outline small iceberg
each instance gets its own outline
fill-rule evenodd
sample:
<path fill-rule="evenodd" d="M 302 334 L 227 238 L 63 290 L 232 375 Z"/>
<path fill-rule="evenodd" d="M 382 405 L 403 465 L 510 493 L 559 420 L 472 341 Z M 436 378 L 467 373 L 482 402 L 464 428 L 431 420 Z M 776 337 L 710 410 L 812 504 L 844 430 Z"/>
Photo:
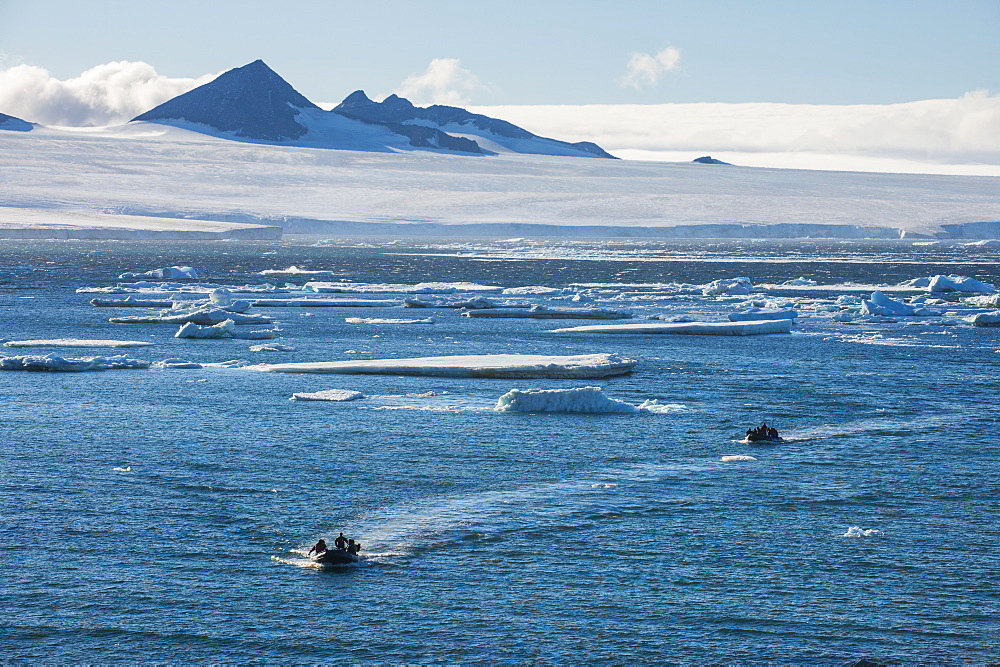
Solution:
<path fill-rule="evenodd" d="M 192 323 L 202 326 L 210 326 L 222 323 L 227 320 L 232 320 L 234 324 L 240 325 L 249 324 L 273 324 L 272 318 L 262 315 L 246 315 L 232 312 L 223 308 L 209 306 L 205 306 L 189 312 L 176 313 L 172 310 L 166 311 L 159 316 L 129 316 L 108 318 L 111 323 L 160 323 L 177 324 Z"/>
<path fill-rule="evenodd" d="M 161 361 L 153 362 L 152 367 L 156 368 L 173 370 L 174 369 L 199 369 L 204 367 L 202 364 L 184 359 L 176 358 L 170 358 Z"/>
<path fill-rule="evenodd" d="M 986 313 L 980 313 L 967 320 L 970 325 L 977 327 L 1000 327 L 1000 310 Z"/>
<path fill-rule="evenodd" d="M 842 537 L 861 538 L 878 537 L 885 536 L 882 531 L 875 529 L 863 529 L 860 527 L 854 526 L 849 528 L 847 532 Z"/>
<path fill-rule="evenodd" d="M 144 272 L 127 272 L 120 275 L 118 279 L 150 279 L 169 280 L 186 279 L 191 280 L 199 277 L 195 269 L 188 266 L 174 266 L 165 268 L 156 269 Z"/>
<path fill-rule="evenodd" d="M 278 332 L 274 330 L 269 330 L 242 332 L 236 331 L 236 322 L 232 319 L 227 319 L 217 325 L 203 326 L 190 322 L 182 325 L 174 335 L 175 338 L 201 339 L 213 339 L 232 338 L 256 340 L 277 338 Z"/>
<path fill-rule="evenodd" d="M 362 393 L 357 391 L 337 389 L 329 389 L 316 392 L 306 392 L 293 394 L 289 400 L 343 402 L 356 400 L 364 397 Z"/>
<path fill-rule="evenodd" d="M 758 459 L 752 456 L 746 455 L 727 455 L 721 457 L 721 462 L 749 462 L 758 461 Z"/>
<path fill-rule="evenodd" d="M 923 307 L 915 307 L 890 298 L 880 291 L 874 291 L 868 300 L 863 299 L 858 313 L 863 316 L 881 316 L 885 317 L 902 316 L 931 316 L 940 315 L 940 312 Z"/>
<path fill-rule="evenodd" d="M 324 307 L 394 307 L 402 305 L 399 300 L 379 299 L 333 299 L 311 298 L 290 298 L 288 299 L 252 299 L 251 304 L 255 307 L 301 307 L 305 308 Z"/>
<path fill-rule="evenodd" d="M 714 281 L 702 289 L 703 296 L 734 295 L 747 295 L 754 289 L 751 280 L 747 277 L 738 277 L 731 279 L 722 279 Z"/>
<path fill-rule="evenodd" d="M 506 393 L 499 398 L 494 410 L 498 412 L 523 412 L 528 413 L 551 412 L 601 414 L 624 413 L 639 413 L 640 408 L 620 400 L 611 398 L 605 395 L 601 387 L 589 386 L 580 388 L 546 390 L 542 389 L 532 389 L 524 390 L 514 389 Z"/>

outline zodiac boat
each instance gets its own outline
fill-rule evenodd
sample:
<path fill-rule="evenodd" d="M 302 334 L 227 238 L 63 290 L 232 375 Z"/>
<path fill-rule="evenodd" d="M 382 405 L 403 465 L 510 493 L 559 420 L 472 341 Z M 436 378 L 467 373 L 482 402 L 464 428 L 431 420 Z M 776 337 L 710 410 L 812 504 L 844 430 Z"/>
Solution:
<path fill-rule="evenodd" d="M 355 563 L 362 559 L 359 555 L 340 549 L 328 550 L 309 556 L 313 562 L 331 565 L 341 565 Z"/>

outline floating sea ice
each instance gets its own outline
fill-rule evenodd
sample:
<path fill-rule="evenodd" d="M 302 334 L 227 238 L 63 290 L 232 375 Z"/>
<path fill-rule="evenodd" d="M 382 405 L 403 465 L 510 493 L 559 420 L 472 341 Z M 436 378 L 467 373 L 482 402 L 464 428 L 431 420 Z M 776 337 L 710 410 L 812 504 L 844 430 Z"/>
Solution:
<path fill-rule="evenodd" d="M 727 455 L 721 457 L 721 462 L 746 462 L 757 461 L 758 459 L 752 456 L 746 455 Z"/>
<path fill-rule="evenodd" d="M 878 291 L 874 291 L 869 300 L 863 300 L 859 313 L 863 315 L 884 316 L 931 316 L 940 315 L 940 312 L 925 308 L 918 308 L 893 299 Z"/>
<path fill-rule="evenodd" d="M 129 295 L 124 299 L 107 299 L 95 298 L 90 301 L 91 305 L 98 307 L 140 307 L 163 308 L 168 308 L 173 305 L 173 301 L 165 300 L 139 299 L 133 295 Z"/>
<path fill-rule="evenodd" d="M 1000 307 L 1000 294 L 991 294 L 989 295 L 982 295 L 969 297 L 962 299 L 962 303 L 969 305 L 980 307 Z"/>
<path fill-rule="evenodd" d="M 415 319 L 372 318 L 347 317 L 344 322 L 355 324 L 434 324 L 433 318 Z"/>
<path fill-rule="evenodd" d="M 866 530 L 856 526 L 854 526 L 849 528 L 847 532 L 842 536 L 855 538 L 866 537 L 877 537 L 884 536 L 884 532 L 876 529 L 870 529 Z"/>
<path fill-rule="evenodd" d="M 591 488 L 598 489 L 616 489 L 618 486 L 618 484 L 612 483 L 596 483 L 591 485 Z"/>
<path fill-rule="evenodd" d="M 170 369 L 198 369 L 203 368 L 202 364 L 179 358 L 170 358 L 160 361 L 155 362 L 151 365 L 155 368 Z"/>
<path fill-rule="evenodd" d="M 799 277 L 799 278 L 787 281 L 781 284 L 788 286 L 815 286 L 818 284 L 817 281 L 809 279 L 803 277 Z"/>
<path fill-rule="evenodd" d="M 555 309 L 539 305 L 535 305 L 528 309 L 519 309 L 509 310 L 500 308 L 484 310 L 473 310 L 462 313 L 464 317 L 483 318 L 514 318 L 537 319 L 598 319 L 603 320 L 624 319 L 632 317 L 631 312 L 586 308 L 575 308 Z"/>
<path fill-rule="evenodd" d="M 928 290 L 931 292 L 969 292 L 996 293 L 998 289 L 994 285 L 981 282 L 970 277 L 953 275 L 946 276 L 942 275 L 937 275 L 929 279 Z"/>
<path fill-rule="evenodd" d="M 702 294 L 706 296 L 712 296 L 724 294 L 739 295 L 746 295 L 750 293 L 753 288 L 751 281 L 748 277 L 740 277 L 731 279 L 722 279 L 714 281 L 702 289 Z"/>
<path fill-rule="evenodd" d="M 734 322 L 741 321 L 778 320 L 792 319 L 798 316 L 798 312 L 793 309 L 753 308 L 743 311 L 731 313 L 728 316 L 729 320 Z"/>
<path fill-rule="evenodd" d="M 552 330 L 553 333 L 597 333 L 620 334 L 668 334 L 740 336 L 791 333 L 793 320 L 764 320 L 762 321 L 736 322 L 698 322 L 678 323 L 674 322 L 579 326 Z"/>
<path fill-rule="evenodd" d="M 289 352 L 297 350 L 294 346 L 276 343 L 263 344 L 253 345 L 249 347 L 249 351 L 258 352 Z"/>
<path fill-rule="evenodd" d="M 233 338 L 254 340 L 271 339 L 277 337 L 278 331 L 272 330 L 241 332 L 237 331 L 235 322 L 230 318 L 218 324 L 209 326 L 202 326 L 189 322 L 181 326 L 174 336 L 176 338 L 203 339 L 210 339 Z"/>
<path fill-rule="evenodd" d="M 194 268 L 186 266 L 183 267 L 177 266 L 162 268 L 139 273 L 133 272 L 122 273 L 118 279 L 127 279 L 146 278 L 170 280 L 183 279 L 197 279 L 198 275 Z"/>
<path fill-rule="evenodd" d="M 500 303 L 483 297 L 478 297 L 470 299 L 443 298 L 433 299 L 408 297 L 403 300 L 404 307 L 413 308 L 441 308 L 464 309 L 483 309 L 500 307 Z M 532 304 L 516 304 L 504 302 L 502 307 L 509 308 L 529 308 Z"/>
<path fill-rule="evenodd" d="M 331 389 L 315 392 L 294 393 L 289 400 L 318 401 L 345 402 L 363 398 L 363 394 L 357 391 L 337 389 Z"/>
<path fill-rule="evenodd" d="M 388 292 L 399 293 L 444 294 L 463 292 L 500 292 L 502 287 L 463 282 L 426 282 L 413 285 L 401 284 L 365 283 L 331 282 L 311 281 L 303 285 L 303 291 L 320 293 L 324 292 L 333 293 L 383 293 Z"/>
<path fill-rule="evenodd" d="M 204 307 L 195 311 L 178 314 L 169 314 L 173 311 L 163 311 L 168 314 L 157 316 L 129 316 L 108 318 L 111 323 L 168 323 L 177 324 L 192 323 L 203 326 L 209 326 L 219 324 L 227 320 L 233 320 L 234 324 L 270 324 L 274 321 L 268 316 L 259 315 L 253 316 L 234 313 L 221 308 L 209 307 Z"/>
<path fill-rule="evenodd" d="M 521 287 L 507 288 L 503 289 L 502 294 L 509 295 L 560 295 L 565 293 L 565 289 L 545 286 L 523 286 Z"/>
<path fill-rule="evenodd" d="M 152 346 L 154 342 L 143 341 L 101 340 L 67 339 L 38 339 L 36 340 L 7 341 L 2 344 L 7 347 L 101 347 L 124 348 Z"/>
<path fill-rule="evenodd" d="M 254 299 L 250 302 L 256 307 L 393 307 L 403 305 L 399 300 L 391 299 L 348 299 L 294 298 L 292 299 Z"/>
<path fill-rule="evenodd" d="M 51 354 L 46 356 L 34 355 L 29 355 L 6 357 L 0 357 L 0 370 L 42 371 L 51 372 L 75 372 L 116 369 L 140 369 L 150 367 L 150 362 L 130 358 L 123 355 L 107 357 L 98 356 L 96 357 L 66 358 Z"/>
<path fill-rule="evenodd" d="M 131 472 L 131 468 L 130 466 L 127 466 L 123 467 L 113 467 L 112 469 L 113 471 L 122 472 Z"/>
<path fill-rule="evenodd" d="M 608 414 L 606 413 L 636 413 L 640 411 L 637 407 L 623 401 L 607 397 L 600 387 L 590 386 L 577 388 L 545 390 L 541 389 L 511 390 L 499 398 L 494 410 L 498 412 L 551 412 Z"/>
<path fill-rule="evenodd" d="M 1000 310 L 987 313 L 980 313 L 969 319 L 968 321 L 972 326 L 979 327 L 1000 327 Z"/>
<path fill-rule="evenodd" d="M 638 361 L 613 354 L 572 355 L 566 356 L 500 354 L 496 355 L 462 355 L 397 359 L 354 360 L 279 364 L 264 364 L 252 367 L 253 370 L 269 372 L 304 373 L 364 374 L 477 378 L 499 378 L 522 379 L 545 378 L 592 379 L 611 377 L 630 373 Z"/>

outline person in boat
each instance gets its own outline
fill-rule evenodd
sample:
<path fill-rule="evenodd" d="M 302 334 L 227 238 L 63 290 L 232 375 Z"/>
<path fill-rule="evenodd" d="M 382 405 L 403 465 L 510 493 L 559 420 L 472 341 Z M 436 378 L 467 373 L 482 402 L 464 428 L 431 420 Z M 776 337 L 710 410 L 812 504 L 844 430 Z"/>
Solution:
<path fill-rule="evenodd" d="M 773 428 L 774 427 L 769 427 L 767 431 L 767 436 L 769 439 L 778 440 L 779 436 L 777 429 Z"/>
<path fill-rule="evenodd" d="M 346 548 L 347 552 L 351 554 L 357 555 L 361 548 L 361 544 L 354 541 L 354 539 L 349 539 L 348 544 Z"/>
<path fill-rule="evenodd" d="M 309 551 L 308 555 L 312 555 L 314 552 L 320 554 L 328 550 L 325 540 L 321 538 Z"/>
<path fill-rule="evenodd" d="M 345 550 L 348 544 L 348 541 L 345 537 L 342 532 L 338 536 L 334 541 L 336 549 L 341 550 Z"/>

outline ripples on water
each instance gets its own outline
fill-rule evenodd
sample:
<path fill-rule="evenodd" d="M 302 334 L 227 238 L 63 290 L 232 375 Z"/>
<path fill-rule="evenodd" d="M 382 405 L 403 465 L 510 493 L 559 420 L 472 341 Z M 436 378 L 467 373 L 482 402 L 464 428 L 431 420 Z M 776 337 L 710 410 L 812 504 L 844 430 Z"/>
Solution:
<path fill-rule="evenodd" d="M 436 280 L 519 286 L 623 285 L 698 284 L 739 276 L 774 285 L 803 276 L 825 285 L 888 285 L 937 273 L 966 275 L 1000 285 L 996 247 L 850 243 L 420 243 L 7 243 L 0 251 L 0 338 L 121 338 L 155 340 L 140 358 L 276 361 L 499 352 L 558 354 L 613 351 L 642 360 L 634 375 L 598 382 L 610 396 L 635 404 L 651 398 L 677 407 L 662 415 L 499 414 L 489 408 L 510 388 L 575 386 L 573 382 L 264 374 L 233 369 L 0 374 L 3 514 L 0 656 L 11 662 L 766 662 L 989 662 L 1000 652 L 996 462 L 997 330 L 893 324 L 853 328 L 823 320 L 805 320 L 793 335 L 743 338 L 555 335 L 546 321 L 471 320 L 451 311 L 433 311 L 435 325 L 349 325 L 344 317 L 399 317 L 394 309 L 263 309 L 281 319 L 282 339 L 298 351 L 250 353 L 247 341 L 180 341 L 169 325 L 113 325 L 75 288 L 113 284 L 118 273 L 178 264 L 195 266 L 207 280 L 235 284 L 303 282 L 302 276 L 260 273 L 297 265 L 331 272 L 323 280 L 408 283 Z M 342 531 L 361 540 L 370 559 L 361 567 L 317 569 L 303 557 L 314 540 Z M 720 319 L 733 304 L 697 299 L 604 304 L 648 313 L 679 309 Z M 780 428 L 788 443 L 751 447 L 738 441 L 745 427 L 764 418 Z M 292 393 L 334 388 L 361 391 L 367 398 L 346 403 L 289 402 Z M 791 299 L 836 298 L 820 290 Z"/>

